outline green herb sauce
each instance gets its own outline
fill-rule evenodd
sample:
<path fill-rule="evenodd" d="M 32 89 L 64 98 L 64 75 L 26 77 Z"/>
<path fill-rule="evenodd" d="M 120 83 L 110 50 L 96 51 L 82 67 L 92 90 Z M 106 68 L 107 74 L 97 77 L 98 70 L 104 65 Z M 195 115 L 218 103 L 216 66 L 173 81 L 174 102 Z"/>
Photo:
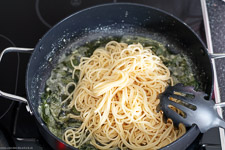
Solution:
<path fill-rule="evenodd" d="M 44 94 L 42 96 L 42 102 L 39 108 L 39 113 L 51 132 L 58 137 L 62 139 L 63 134 L 66 129 L 72 127 L 78 127 L 83 123 L 78 120 L 71 119 L 66 115 L 70 113 L 78 115 L 80 113 L 74 108 L 71 110 L 65 110 L 68 103 L 61 105 L 62 101 L 67 98 L 68 95 L 65 95 L 65 88 L 68 83 L 73 81 L 73 82 L 77 83 L 79 78 L 79 72 L 74 73 L 76 74 L 75 79 L 72 79 L 72 74 L 73 68 L 70 62 L 70 58 L 73 54 L 74 59 L 73 61 L 74 65 L 78 65 L 81 57 L 83 56 L 90 57 L 95 49 L 99 47 L 103 46 L 110 41 L 113 40 L 120 42 L 124 42 L 130 44 L 137 43 L 141 43 L 144 47 L 151 46 L 154 53 L 161 58 L 163 62 L 169 69 L 175 85 L 177 83 L 182 83 L 186 85 L 191 85 L 198 89 L 201 89 L 201 84 L 197 82 L 197 76 L 192 69 L 192 65 L 190 60 L 185 55 L 181 54 L 173 54 L 162 44 L 149 38 L 128 36 L 122 37 L 112 37 L 98 40 L 90 42 L 76 49 L 72 50 L 72 54 L 67 56 L 62 57 L 55 69 L 52 70 L 50 78 L 46 82 L 46 86 Z M 88 142 L 80 147 L 81 150 L 96 149 L 96 148 Z M 70 87 L 68 91 L 73 91 L 74 87 Z"/>

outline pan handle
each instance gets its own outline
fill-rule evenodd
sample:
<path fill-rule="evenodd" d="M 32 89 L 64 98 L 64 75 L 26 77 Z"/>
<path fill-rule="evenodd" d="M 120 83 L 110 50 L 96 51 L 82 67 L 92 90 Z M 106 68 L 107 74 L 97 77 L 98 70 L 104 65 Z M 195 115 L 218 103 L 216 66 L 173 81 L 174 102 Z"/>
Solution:
<path fill-rule="evenodd" d="M 213 59 L 224 58 L 225 57 L 225 53 L 220 53 L 212 54 L 214 53 L 209 53 L 210 58 Z"/>
<path fill-rule="evenodd" d="M 23 98 L 24 97 L 19 96 L 4 92 L 0 90 L 0 96 L 11 100 L 16 101 L 22 102 L 27 104 L 26 107 L 27 111 L 31 113 L 32 115 L 32 113 L 28 104 L 28 103 L 27 99 Z M 5 49 L 4 49 L 0 55 L 0 63 L 2 59 L 4 54 L 12 52 L 28 53 L 33 52 L 34 49 L 32 48 L 23 48 L 13 47 L 9 47 Z"/>

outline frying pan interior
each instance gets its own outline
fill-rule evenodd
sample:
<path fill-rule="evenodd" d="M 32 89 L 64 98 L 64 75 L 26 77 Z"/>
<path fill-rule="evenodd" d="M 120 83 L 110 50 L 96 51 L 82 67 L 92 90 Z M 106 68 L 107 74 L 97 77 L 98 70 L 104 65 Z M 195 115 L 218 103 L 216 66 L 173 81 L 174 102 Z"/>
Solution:
<path fill-rule="evenodd" d="M 180 21 L 162 11 L 141 5 L 131 4 L 108 4 L 90 8 L 72 15 L 59 23 L 48 32 L 45 35 L 36 46 L 29 63 L 27 73 L 27 79 L 26 84 L 28 97 L 31 108 L 35 116 L 40 124 L 43 124 L 42 120 L 37 110 L 41 101 L 40 97 L 44 90 L 46 80 L 49 78 L 51 71 L 56 65 L 58 60 L 63 53 L 67 53 L 79 46 L 97 39 L 101 40 L 110 38 L 116 40 L 125 35 L 148 37 L 158 41 L 169 47 L 172 52 L 177 53 L 186 53 L 192 60 L 197 72 L 201 76 L 200 81 L 204 86 L 204 91 L 210 95 L 212 90 L 212 72 L 211 63 L 206 50 L 203 44 L 195 34 L 185 25 Z M 45 127 L 46 132 L 50 131 Z"/>

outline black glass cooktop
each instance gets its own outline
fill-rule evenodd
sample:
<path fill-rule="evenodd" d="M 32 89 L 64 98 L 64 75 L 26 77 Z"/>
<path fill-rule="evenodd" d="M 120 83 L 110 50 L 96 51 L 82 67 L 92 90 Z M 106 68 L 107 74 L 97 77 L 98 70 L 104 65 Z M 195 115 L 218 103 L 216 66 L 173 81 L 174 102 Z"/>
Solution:
<path fill-rule="evenodd" d="M 168 4 L 168 0 L 137 0 L 139 1 L 131 0 L 18 0 L 0 0 L 0 53 L 4 48 L 13 46 L 33 48 L 41 37 L 55 24 L 69 15 L 82 9 L 96 5 L 106 3 L 131 2 L 144 4 L 162 9 L 176 16 L 182 20 L 187 24 L 205 41 L 205 34 L 203 24 L 203 19 L 201 9 L 200 1 L 196 0 L 170 0 Z M 28 113 L 25 108 L 25 105 L 18 102 L 14 102 L 0 97 L 0 149 L 24 149 L 51 150 L 51 148 L 43 139 L 39 133 L 36 125 L 35 118 Z M 26 97 L 25 86 L 25 76 L 26 68 L 30 55 L 31 54 L 25 54 L 13 53 L 5 55 L 0 66 L 0 89 L 4 91 Z M 201 134 L 189 148 L 193 150 L 198 149 L 205 149 L 205 147 L 198 143 L 202 143 L 202 136 Z M 213 136 L 219 136 L 217 133 Z M 217 144 L 216 147 L 220 147 Z"/>

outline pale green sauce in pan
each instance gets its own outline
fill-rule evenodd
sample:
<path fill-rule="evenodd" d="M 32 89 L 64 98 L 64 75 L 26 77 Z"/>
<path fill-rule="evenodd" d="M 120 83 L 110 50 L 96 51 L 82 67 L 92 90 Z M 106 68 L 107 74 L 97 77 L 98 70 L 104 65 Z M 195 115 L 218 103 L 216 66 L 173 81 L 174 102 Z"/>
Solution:
<path fill-rule="evenodd" d="M 68 111 L 63 110 L 67 104 L 61 105 L 61 103 L 67 96 L 64 89 L 67 84 L 72 81 L 78 83 L 79 72 L 76 72 L 77 77 L 73 81 L 72 76 L 72 72 L 73 68 L 70 63 L 70 58 L 72 54 L 75 57 L 74 64 L 78 65 L 81 57 L 84 56 L 88 57 L 92 55 L 93 51 L 97 48 L 104 45 L 111 40 L 115 40 L 119 42 L 124 42 L 129 44 L 136 43 L 141 43 L 144 47 L 151 46 L 155 54 L 161 58 L 163 62 L 169 69 L 175 85 L 177 83 L 182 83 L 185 85 L 189 85 L 193 86 L 197 89 L 202 89 L 202 84 L 197 82 L 198 77 L 192 69 L 192 65 L 188 57 L 181 53 L 179 54 L 173 54 L 168 51 L 164 45 L 156 41 L 147 38 L 139 37 L 125 36 L 121 38 L 110 38 L 99 41 L 93 41 L 78 48 L 73 50 L 71 55 L 65 56 L 59 62 L 55 69 L 52 70 L 50 78 L 47 80 L 46 85 L 45 92 L 42 96 L 42 102 L 39 108 L 39 113 L 51 132 L 58 137 L 62 139 L 63 134 L 66 129 L 72 127 L 78 127 L 83 123 L 78 120 L 76 121 L 67 117 L 67 114 L 71 113 L 76 114 L 80 113 L 74 108 Z M 79 149 L 97 149 L 87 142 Z M 69 91 L 71 91 L 76 87 L 70 87 Z"/>

